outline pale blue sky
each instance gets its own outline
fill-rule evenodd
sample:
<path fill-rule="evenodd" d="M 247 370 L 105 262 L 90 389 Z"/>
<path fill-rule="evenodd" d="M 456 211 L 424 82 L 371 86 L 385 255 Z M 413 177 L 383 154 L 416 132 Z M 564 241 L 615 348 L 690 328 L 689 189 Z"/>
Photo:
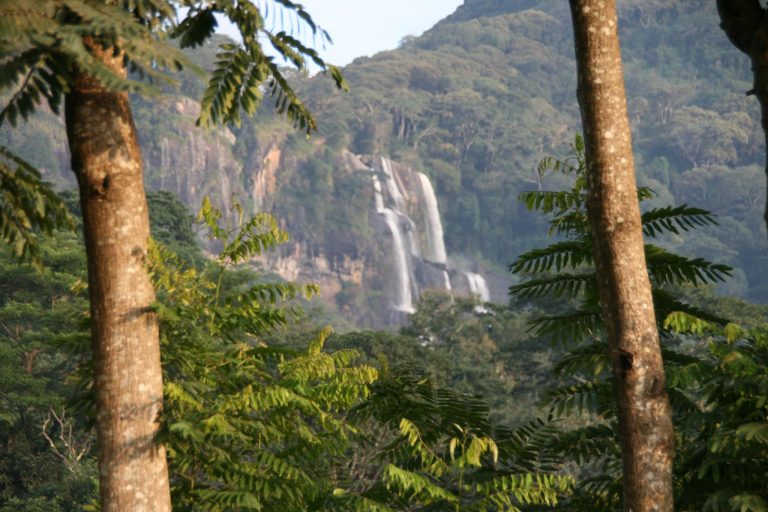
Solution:
<path fill-rule="evenodd" d="M 332 36 L 334 44 L 326 47 L 325 52 L 320 47 L 321 54 L 327 61 L 336 65 L 346 65 L 358 56 L 370 56 L 378 52 L 396 48 L 401 39 L 407 35 L 419 35 L 455 10 L 464 1 L 460 0 L 299 0 L 317 23 Z M 222 26 L 219 30 L 227 32 L 226 27 Z"/>
<path fill-rule="evenodd" d="M 452 13 L 461 4 L 463 0 L 302 0 L 301 2 L 319 25 L 329 32 L 335 43 L 326 50 L 328 61 L 338 65 L 345 65 L 358 56 L 370 56 L 377 52 L 396 48 L 400 40 L 407 35 L 419 35 L 443 18 Z"/>

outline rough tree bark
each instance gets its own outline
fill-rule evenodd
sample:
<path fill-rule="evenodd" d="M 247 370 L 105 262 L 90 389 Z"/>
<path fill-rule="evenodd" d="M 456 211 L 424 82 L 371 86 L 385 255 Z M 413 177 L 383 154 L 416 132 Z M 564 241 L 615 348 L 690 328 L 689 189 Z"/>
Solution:
<path fill-rule="evenodd" d="M 646 265 L 629 127 L 618 33 L 615 0 L 570 0 L 574 31 L 578 78 L 578 96 L 584 132 L 588 182 L 588 214 L 592 228 L 594 253 L 602 314 L 610 348 L 620 430 L 623 464 L 624 510 L 634 512 L 658 511 L 669 512 L 673 510 L 672 466 L 674 436 L 649 279 Z"/>
<path fill-rule="evenodd" d="M 94 77 L 81 73 L 76 76 L 65 101 L 67 134 L 72 157 L 72 167 L 78 178 L 87 252 L 96 397 L 98 452 L 101 510 L 107 512 L 169 512 L 171 507 L 165 448 L 154 441 L 159 427 L 158 417 L 162 404 L 162 376 L 160 358 L 158 323 L 150 305 L 155 299 L 154 290 L 144 263 L 149 235 L 148 212 L 143 183 L 141 158 L 127 93 L 107 91 Z M 93 54 L 116 73 L 126 76 L 123 57 L 111 48 L 103 49 L 91 40 L 85 40 Z"/>
<path fill-rule="evenodd" d="M 768 176 L 768 11 L 762 8 L 759 0 L 717 0 L 717 7 L 721 22 L 721 27 L 731 42 L 751 59 L 753 74 L 753 89 L 750 93 L 756 95 L 761 107 L 761 123 L 766 142 L 767 155 L 765 172 Z M 764 222 L 768 228 L 768 181 L 766 187 L 766 207 L 764 215 Z"/>

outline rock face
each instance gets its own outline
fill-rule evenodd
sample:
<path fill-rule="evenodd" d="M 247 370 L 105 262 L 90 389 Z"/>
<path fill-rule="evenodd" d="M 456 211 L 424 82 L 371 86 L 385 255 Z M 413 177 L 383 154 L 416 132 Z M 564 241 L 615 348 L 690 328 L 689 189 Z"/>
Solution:
<path fill-rule="evenodd" d="M 174 96 L 152 103 L 138 103 L 136 113 L 145 164 L 146 188 L 172 192 L 192 210 L 197 209 L 206 195 L 222 211 L 231 211 L 234 200 L 244 207 L 246 215 L 271 211 L 293 239 L 254 263 L 286 280 L 318 283 L 323 304 L 359 327 L 385 328 L 404 324 L 422 292 L 433 290 L 476 296 L 482 301 L 503 300 L 506 289 L 505 281 L 490 292 L 482 272 L 467 258 L 450 258 L 446 250 L 439 203 L 429 177 L 379 155 L 357 155 L 342 147 L 330 148 L 321 137 L 306 142 L 281 123 L 264 138 L 245 131 L 233 132 L 226 128 L 205 132 L 194 125 L 200 106 L 185 96 Z"/>
<path fill-rule="evenodd" d="M 251 195 L 253 203 L 253 209 L 256 211 L 268 211 L 272 208 L 275 197 L 277 182 L 277 177 L 276 172 L 280 162 L 282 151 L 278 146 L 270 147 L 261 163 L 261 166 L 256 168 L 250 173 Z"/>
<path fill-rule="evenodd" d="M 172 192 L 193 211 L 197 209 L 205 196 L 209 196 L 215 206 L 225 212 L 231 211 L 233 197 L 242 203 L 247 196 L 246 188 L 243 184 L 243 164 L 234 157 L 233 150 L 237 138 L 227 127 L 208 132 L 194 126 L 200 110 L 198 102 L 183 96 L 166 96 L 159 101 L 148 104 L 140 103 L 136 109 L 137 127 L 143 152 L 145 172 L 145 186 L 151 190 L 162 190 Z"/>
<path fill-rule="evenodd" d="M 185 96 L 164 96 L 159 101 L 138 103 L 135 108 L 145 165 L 145 182 L 148 189 L 171 191 L 194 212 L 208 195 L 213 205 L 237 219 L 232 207 L 235 201 L 244 207 L 246 215 L 271 211 L 293 239 L 254 263 L 286 280 L 318 283 L 322 304 L 360 327 L 385 328 L 405 324 L 421 293 L 430 290 L 477 296 L 480 301 L 504 300 L 506 281 L 491 291 L 476 264 L 462 256 L 454 258 L 447 254 L 439 202 L 429 176 L 380 155 L 357 155 L 343 147 L 330 148 L 324 139 L 303 140 L 282 123 L 263 134 L 254 134 L 244 130 L 236 132 L 223 128 L 205 132 L 194 125 L 200 105 Z"/>
<path fill-rule="evenodd" d="M 480 272 L 471 272 L 450 259 L 446 252 L 438 202 L 428 176 L 378 155 L 356 155 L 343 149 L 338 160 L 341 166 L 336 172 L 342 175 L 354 175 L 362 179 L 355 180 L 359 187 L 355 194 L 367 198 L 366 220 L 372 236 L 353 247 L 344 247 L 344 242 L 322 234 L 306 241 L 294 240 L 281 250 L 266 256 L 262 265 L 288 280 L 312 280 L 320 284 L 323 301 L 336 305 L 341 314 L 358 324 L 378 328 L 404 324 L 412 311 L 421 292 L 432 290 L 475 296 L 483 303 L 492 299 L 485 277 Z M 268 157 L 255 182 L 259 188 L 253 192 L 261 198 L 253 204 L 268 204 L 272 200 L 262 184 L 279 182 L 280 166 L 274 167 L 274 161 Z M 279 155 L 280 151 L 274 147 L 267 154 Z"/>

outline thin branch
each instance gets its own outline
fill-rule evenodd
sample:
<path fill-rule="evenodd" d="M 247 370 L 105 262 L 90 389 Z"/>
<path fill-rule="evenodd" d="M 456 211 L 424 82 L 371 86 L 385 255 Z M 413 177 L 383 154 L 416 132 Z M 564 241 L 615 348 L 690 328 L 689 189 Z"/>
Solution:
<path fill-rule="evenodd" d="M 66 418 L 66 410 L 62 408 L 62 414 L 58 415 L 54 408 L 50 407 L 47 417 L 43 423 L 42 430 L 43 435 L 48 442 L 54 454 L 62 460 L 69 471 L 74 473 L 80 461 L 90 450 L 92 444 L 90 440 L 85 442 L 78 447 L 79 442 L 75 439 L 74 426 L 72 421 Z M 48 433 L 48 426 L 53 418 L 58 426 L 59 432 L 59 442 L 64 448 L 63 452 L 59 448 L 56 442 Z"/>

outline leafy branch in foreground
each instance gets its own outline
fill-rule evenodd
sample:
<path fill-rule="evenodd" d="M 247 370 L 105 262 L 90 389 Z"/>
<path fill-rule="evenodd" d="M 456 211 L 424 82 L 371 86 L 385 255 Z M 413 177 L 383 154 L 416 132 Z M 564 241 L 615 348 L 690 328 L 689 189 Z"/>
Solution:
<path fill-rule="evenodd" d="M 304 74 L 310 62 L 332 77 L 338 88 L 347 88 L 339 69 L 325 62 L 315 49 L 302 42 L 304 31 L 324 43 L 331 40 L 300 4 L 285 0 L 274 0 L 255 3 L 227 0 L 218 2 L 151 0 L 116 4 L 99 0 L 0 0 L 0 92 L 8 93 L 7 100 L 0 110 L 0 125 L 26 120 L 44 103 L 57 115 L 78 77 L 84 74 L 96 81 L 106 90 L 136 92 L 148 95 L 158 93 L 155 82 L 174 82 L 168 72 L 188 68 L 198 74 L 205 74 L 180 50 L 201 45 L 214 34 L 218 15 L 223 15 L 238 28 L 242 43 L 222 43 L 217 63 L 203 97 L 198 124 L 209 127 L 221 122 L 239 124 L 241 109 L 248 115 L 254 114 L 262 98 L 264 85 L 275 100 L 277 110 L 308 133 L 317 128 L 313 116 L 294 91 L 286 74 L 264 50 L 261 44 L 267 40 L 278 55 Z M 0 231 L 3 241 L 11 245 L 15 254 L 39 264 L 36 234 L 63 227 L 72 227 L 72 222 L 52 188 L 41 180 L 40 173 L 13 153 L 11 149 L 2 147 L 0 151 Z M 132 73 L 126 75 L 124 66 L 110 67 L 96 54 L 107 48 L 119 55 Z M 284 13 L 289 17 L 290 31 L 275 29 L 276 21 L 283 27 Z M 177 7 L 183 8 L 184 17 L 176 24 Z M 179 38 L 179 47 L 170 44 L 168 38 Z"/>
<path fill-rule="evenodd" d="M 58 113 L 64 95 L 68 93 L 76 70 L 85 70 L 107 88 L 149 94 L 157 92 L 148 81 L 120 75 L 92 55 L 91 46 L 101 45 L 119 48 L 137 77 L 166 82 L 172 81 L 166 71 L 187 68 L 203 74 L 179 49 L 202 45 L 214 34 L 218 15 L 227 18 L 238 30 L 241 43 L 221 43 L 217 62 L 203 97 L 199 124 L 209 127 L 222 122 L 240 124 L 240 110 L 252 116 L 261 101 L 263 83 L 275 101 L 277 110 L 308 133 L 317 128 L 315 120 L 293 89 L 284 72 L 262 46 L 266 40 L 278 56 L 303 73 L 308 72 L 310 63 L 329 74 L 340 89 L 348 88 L 338 68 L 326 62 L 315 49 L 301 41 L 306 35 L 322 45 L 331 41 L 327 32 L 317 25 L 302 5 L 288 0 L 274 0 L 256 3 L 228 0 L 214 3 L 191 0 L 176 3 L 165 0 L 129 3 L 126 8 L 95 0 L 47 0 L 40 2 L 0 0 L 0 89 L 13 89 L 14 93 L 0 113 L 0 123 L 8 120 L 14 126 L 19 117 L 26 119 L 44 100 L 53 111 Z M 184 7 L 185 16 L 176 24 L 177 7 Z M 179 48 L 167 43 L 169 38 L 179 40 Z"/>
<path fill-rule="evenodd" d="M 510 287 L 510 294 L 523 299 L 550 297 L 575 303 L 575 309 L 534 320 L 533 325 L 536 334 L 549 336 L 558 340 L 578 343 L 588 338 L 598 336 L 601 331 L 597 293 L 596 278 L 592 253 L 592 235 L 586 212 L 586 183 L 582 138 L 577 136 L 567 159 L 561 161 L 552 157 L 542 160 L 538 169 L 540 173 L 558 171 L 574 177 L 574 183 L 569 191 L 535 191 L 522 193 L 520 198 L 529 209 L 552 215 L 549 232 L 567 238 L 540 249 L 534 249 L 521 255 L 508 268 L 514 273 L 529 276 L 526 280 Z M 731 276 L 731 267 L 706 261 L 700 258 L 690 258 L 673 253 L 661 247 L 646 243 L 645 255 L 654 292 L 654 304 L 659 322 L 675 311 L 698 315 L 701 311 L 679 300 L 667 300 L 668 294 L 665 287 L 688 284 L 697 285 L 722 281 Z M 717 225 L 714 216 L 706 210 L 684 206 L 653 208 L 641 215 L 645 236 L 652 238 L 668 233 L 678 234 L 700 226 Z M 640 188 L 637 195 L 641 201 L 653 197 L 653 192 L 646 188 Z M 706 315 L 707 320 L 726 322 L 711 315 Z"/>
<path fill-rule="evenodd" d="M 29 260 L 39 269 L 41 268 L 40 249 L 38 239 L 38 234 L 50 235 L 55 229 L 63 228 L 74 229 L 74 222 L 66 206 L 53 190 L 50 185 L 44 182 L 36 169 L 4 147 L 0 145 L 0 232 L 3 242 L 10 246 L 12 254 L 21 260 Z"/>
<path fill-rule="evenodd" d="M 335 492 L 338 500 L 352 510 L 463 510 L 484 511 L 507 510 L 516 511 L 532 505 L 552 505 L 571 491 L 572 477 L 554 471 L 559 458 L 547 448 L 546 440 L 555 431 L 551 425 L 538 421 L 512 431 L 491 421 L 489 408 L 479 398 L 456 394 L 450 390 L 436 386 L 431 377 L 415 366 L 403 365 L 390 369 L 386 363 L 380 377 L 373 385 L 370 398 L 355 408 L 355 415 L 387 427 L 386 433 L 378 432 L 376 439 L 370 439 L 361 447 L 372 451 L 375 462 L 366 472 L 351 476 L 358 484 Z M 368 508 L 374 502 L 379 508 Z"/>
<path fill-rule="evenodd" d="M 254 3 L 229 1 L 213 3 L 189 1 L 190 9 L 185 19 L 171 32 L 171 36 L 180 40 L 181 48 L 193 47 L 201 44 L 212 35 L 217 24 L 215 14 L 224 15 L 236 26 L 241 38 L 241 43 L 221 43 L 216 63 L 207 88 L 203 95 L 198 125 L 208 127 L 221 122 L 240 125 L 240 110 L 249 115 L 254 114 L 264 95 L 262 84 L 266 84 L 266 92 L 274 99 L 277 112 L 286 115 L 293 124 L 309 133 L 317 128 L 316 121 L 298 96 L 274 58 L 268 55 L 261 44 L 267 40 L 280 59 L 284 60 L 301 73 L 308 73 L 310 64 L 329 74 L 338 88 L 347 90 L 347 85 L 337 67 L 326 62 L 315 49 L 301 41 L 305 35 L 311 36 L 316 43 L 318 39 L 321 45 L 331 41 L 327 32 L 317 25 L 302 5 L 288 0 L 276 0 Z M 276 24 L 283 28 L 287 18 L 291 30 L 275 29 Z"/>
<path fill-rule="evenodd" d="M 244 223 L 241 215 L 236 226 L 219 226 L 221 214 L 206 201 L 198 217 L 222 248 L 213 265 L 206 271 L 183 267 L 177 257 L 155 244 L 149 263 L 158 289 L 165 382 L 164 440 L 169 451 L 174 507 L 180 510 L 310 510 L 314 502 L 330 495 L 332 476 L 356 429 L 346 419 L 346 410 L 366 397 L 377 372 L 373 367 L 353 363 L 358 354 L 351 349 L 328 353 L 322 348 L 330 330 L 322 331 L 302 352 L 270 347 L 262 341 L 262 336 L 286 321 L 291 312 L 282 302 L 297 296 L 315 294 L 317 286 L 286 283 L 258 282 L 255 275 L 232 267 L 288 239 L 270 216 L 262 215 Z"/>
<path fill-rule="evenodd" d="M 724 319 L 686 303 L 675 296 L 674 285 L 718 282 L 731 274 L 728 266 L 674 254 L 648 243 L 645 247 L 659 327 L 663 334 L 662 354 L 675 427 L 675 509 L 683 511 L 720 510 L 766 510 L 765 497 L 768 493 L 764 478 L 766 447 L 766 372 L 765 335 L 761 332 L 746 333 Z M 591 236 L 584 209 L 583 155 L 579 137 L 572 147 L 571 167 L 543 162 L 541 169 L 564 170 L 577 175 L 574 187 L 562 195 L 570 199 L 557 200 L 558 192 L 547 193 L 551 199 L 536 201 L 537 192 L 526 193 L 524 199 L 535 208 L 553 214 L 552 231 L 568 238 L 547 248 L 529 251 L 509 267 L 513 272 L 530 274 L 531 278 L 511 288 L 510 293 L 521 298 L 556 298 L 566 305 L 575 304 L 575 309 L 541 317 L 531 324 L 538 333 L 574 344 L 554 369 L 561 382 L 547 392 L 551 418 L 572 419 L 585 426 L 557 433 L 550 438 L 551 446 L 579 468 L 579 481 L 572 496 L 561 502 L 563 510 L 615 511 L 622 510 L 621 454 L 607 343 L 602 340 L 602 324 L 594 284 L 594 273 L 591 257 Z M 707 210 L 684 206 L 651 209 L 642 216 L 645 235 L 649 237 L 715 224 L 714 217 Z M 640 191 L 641 198 L 650 194 Z"/>

